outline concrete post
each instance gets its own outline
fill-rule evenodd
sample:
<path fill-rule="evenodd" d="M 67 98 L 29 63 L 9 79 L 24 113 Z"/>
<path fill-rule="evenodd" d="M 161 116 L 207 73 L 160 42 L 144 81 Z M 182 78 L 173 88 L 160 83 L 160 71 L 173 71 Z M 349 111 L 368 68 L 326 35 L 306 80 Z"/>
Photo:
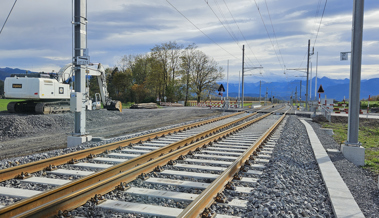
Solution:
<path fill-rule="evenodd" d="M 354 0 L 353 17 L 352 39 L 351 48 L 352 55 L 351 61 L 350 76 L 349 99 L 349 108 L 348 127 L 347 146 L 343 147 L 342 151 L 345 157 L 357 165 L 364 165 L 364 148 L 360 146 L 361 144 L 358 140 L 359 125 L 360 95 L 361 70 L 362 56 L 362 42 L 363 30 L 364 8 L 364 0 Z"/>

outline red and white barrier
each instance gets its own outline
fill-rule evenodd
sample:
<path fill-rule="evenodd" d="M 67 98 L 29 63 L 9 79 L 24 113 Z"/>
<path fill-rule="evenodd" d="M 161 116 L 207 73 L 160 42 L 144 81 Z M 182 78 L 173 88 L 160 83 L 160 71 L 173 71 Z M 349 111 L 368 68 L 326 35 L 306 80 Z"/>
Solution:
<path fill-rule="evenodd" d="M 170 106 L 173 104 L 170 102 L 160 102 L 160 106 Z"/>

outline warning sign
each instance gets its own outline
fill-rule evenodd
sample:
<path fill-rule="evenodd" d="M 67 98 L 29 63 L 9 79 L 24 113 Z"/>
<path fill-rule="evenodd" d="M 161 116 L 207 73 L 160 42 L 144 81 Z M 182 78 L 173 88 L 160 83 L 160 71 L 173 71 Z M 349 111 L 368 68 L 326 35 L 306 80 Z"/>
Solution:
<path fill-rule="evenodd" d="M 223 85 L 221 84 L 219 88 L 218 89 L 219 92 L 225 92 L 225 89 Z"/>
<path fill-rule="evenodd" d="M 324 90 L 321 84 L 318 90 L 318 93 L 324 93 Z"/>

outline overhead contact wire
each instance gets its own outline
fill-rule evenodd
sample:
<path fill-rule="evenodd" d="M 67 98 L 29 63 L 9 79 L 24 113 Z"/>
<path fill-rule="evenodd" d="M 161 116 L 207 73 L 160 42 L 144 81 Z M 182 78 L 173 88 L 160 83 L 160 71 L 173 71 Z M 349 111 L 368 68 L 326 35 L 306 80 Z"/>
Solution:
<path fill-rule="evenodd" d="M 0 31 L 0 35 L 1 34 L 10 16 L 17 2 L 17 0 L 15 0 L 15 1 L 6 19 Z"/>
<path fill-rule="evenodd" d="M 266 26 L 262 15 L 259 8 L 258 4 L 257 4 L 256 0 L 254 0 L 256 6 L 260 16 L 263 24 L 265 28 L 267 34 L 270 40 L 272 46 L 274 50 L 276 56 L 278 60 L 280 66 L 282 65 L 279 58 L 274 45 L 273 44 L 272 40 Z"/>
<path fill-rule="evenodd" d="M 244 39 L 246 43 L 253 55 L 255 59 L 258 63 L 260 65 L 261 65 L 260 61 L 258 59 L 250 46 L 241 30 L 239 26 L 231 12 L 226 2 L 224 1 L 226 0 L 223 0 L 230 14 L 233 19 L 239 30 L 239 31 Z"/>
<path fill-rule="evenodd" d="M 189 22 L 197 29 L 205 36 L 215 44 L 230 55 L 237 59 L 239 59 L 224 48 L 216 42 L 206 34 L 191 21 L 182 13 L 173 5 L 167 0 L 166 1 L 179 13 Z"/>

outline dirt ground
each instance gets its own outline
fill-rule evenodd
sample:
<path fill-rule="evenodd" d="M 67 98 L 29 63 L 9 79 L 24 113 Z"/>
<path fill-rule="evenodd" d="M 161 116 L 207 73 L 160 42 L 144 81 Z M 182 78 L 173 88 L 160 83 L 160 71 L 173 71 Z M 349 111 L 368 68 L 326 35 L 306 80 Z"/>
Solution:
<path fill-rule="evenodd" d="M 66 147 L 67 143 L 67 138 L 74 130 L 74 117 L 72 113 L 45 115 L 18 115 L 5 112 L 0 112 L 0 159 L 2 159 L 42 152 Z M 95 137 L 103 137 L 107 138 L 129 134 L 170 125 L 213 116 L 222 114 L 220 110 L 214 110 L 198 108 L 187 108 L 138 109 L 126 109 L 121 113 L 117 111 L 98 110 L 94 111 L 87 111 L 87 129 L 88 133 Z"/>

